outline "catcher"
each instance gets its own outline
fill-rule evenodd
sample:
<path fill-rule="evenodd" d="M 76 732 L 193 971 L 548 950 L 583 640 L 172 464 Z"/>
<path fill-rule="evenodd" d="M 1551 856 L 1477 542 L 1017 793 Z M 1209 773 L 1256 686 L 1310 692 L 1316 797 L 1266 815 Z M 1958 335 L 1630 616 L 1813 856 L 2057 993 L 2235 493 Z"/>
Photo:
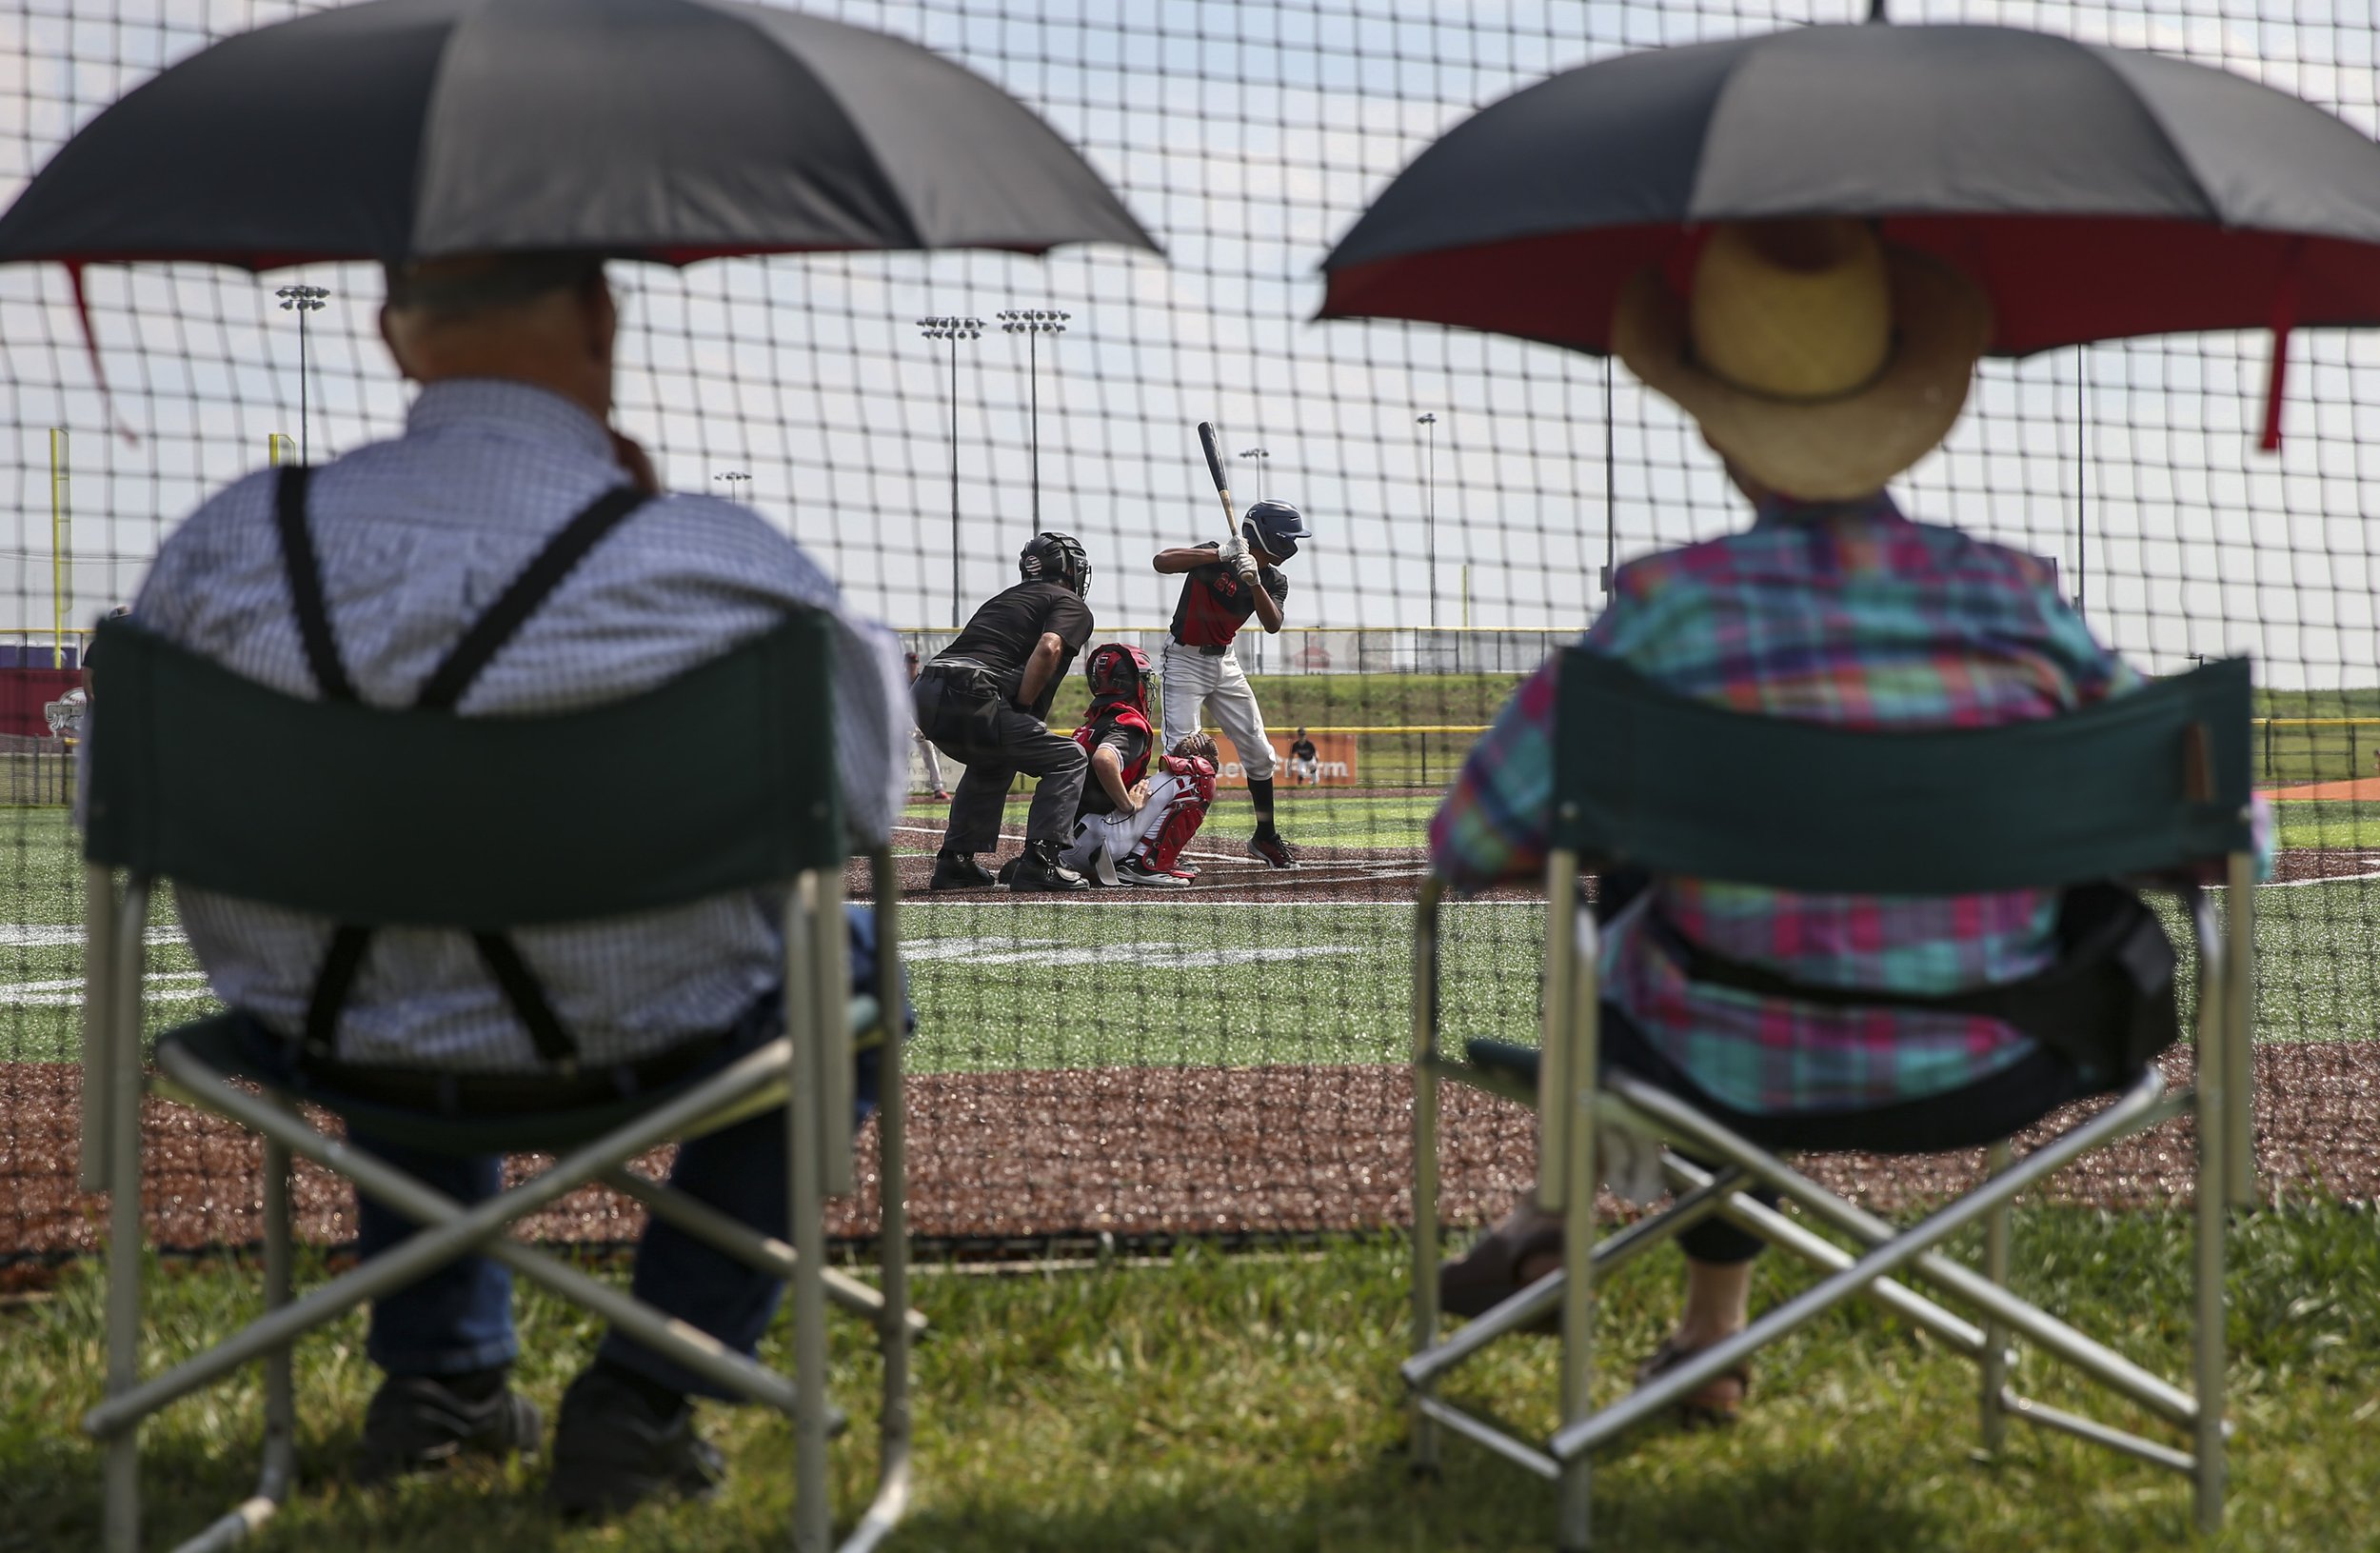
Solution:
<path fill-rule="evenodd" d="M 1078 809 L 1073 841 L 1061 856 L 1061 865 L 1102 885 L 1184 888 L 1196 874 L 1179 862 L 1183 849 L 1200 827 L 1216 792 L 1217 748 L 1207 734 L 1193 731 L 1157 761 L 1158 775 L 1148 775 L 1157 738 L 1148 707 L 1149 662 L 1141 650 L 1121 643 L 1106 643 L 1091 650 L 1084 668 L 1093 698 L 1085 722 L 1073 735 L 1088 755 L 1088 776 Z"/>

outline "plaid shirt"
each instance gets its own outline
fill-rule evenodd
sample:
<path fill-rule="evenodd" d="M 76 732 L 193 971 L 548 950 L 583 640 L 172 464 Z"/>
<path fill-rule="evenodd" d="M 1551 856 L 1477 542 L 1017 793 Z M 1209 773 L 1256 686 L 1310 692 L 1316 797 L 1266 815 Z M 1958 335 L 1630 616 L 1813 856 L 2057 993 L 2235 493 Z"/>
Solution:
<path fill-rule="evenodd" d="M 1651 556 L 1620 569 L 1610 607 L 1582 642 L 1678 690 L 1737 709 L 1866 728 L 1981 727 L 2055 714 L 2137 687 L 2134 672 L 2097 645 L 2034 560 L 1948 528 L 1910 523 L 1882 493 L 1859 503 L 1805 508 L 1765 503 L 1750 531 Z M 2053 961 L 2058 892 L 2034 890 L 1941 897 L 1868 897 L 1799 894 L 1708 880 L 1663 878 L 1611 926 L 1601 961 L 1604 995 L 1714 1098 L 1741 1111 L 1769 1113 L 1865 1108 L 1943 1093 L 1986 1078 L 2034 1050 L 2031 1039 L 1990 1018 L 1919 1011 L 1829 1008 L 1690 982 L 1659 949 L 1640 942 L 1642 910 L 1657 911 L 1682 934 L 1722 955 L 1813 984 L 1934 995 L 2023 978 Z M 1476 749 L 1431 826 L 1437 869 L 1459 889 L 1542 873 L 1553 775 L 1556 659 L 1526 682 Z"/>

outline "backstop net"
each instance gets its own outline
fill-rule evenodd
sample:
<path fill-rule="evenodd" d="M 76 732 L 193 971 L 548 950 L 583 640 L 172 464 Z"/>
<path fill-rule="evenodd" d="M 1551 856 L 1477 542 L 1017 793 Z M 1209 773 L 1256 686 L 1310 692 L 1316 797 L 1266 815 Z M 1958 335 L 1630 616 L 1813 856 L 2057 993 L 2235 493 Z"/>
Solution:
<path fill-rule="evenodd" d="M 806 8 L 914 39 L 961 60 L 1039 110 L 1110 180 L 1166 251 L 836 255 L 613 269 L 625 318 L 617 426 L 647 447 L 667 485 L 752 506 L 929 659 L 975 607 L 1015 579 L 1018 549 L 1041 528 L 1078 535 L 1092 557 L 1099 637 L 1161 647 L 1180 587 L 1151 557 L 1220 537 L 1221 521 L 1192 428 L 1219 424 L 1238 497 L 1293 501 L 1316 531 L 1288 567 L 1287 630 L 1235 643 L 1273 747 L 1229 747 L 1186 889 L 1113 888 L 1078 900 L 925 889 L 959 770 L 920 751 L 899 841 L 916 1002 L 914 1224 L 953 1248 L 1203 1235 L 1259 1237 L 1396 1225 L 1408 1218 L 1408 933 L 1431 814 L 1467 749 L 1522 677 L 1597 616 L 1613 565 L 1747 521 L 1691 424 L 1600 358 L 1435 328 L 1315 321 L 1321 257 L 1391 175 L 1465 114 L 1551 71 L 1614 53 L 1866 15 L 1867 0 L 1396 6 L 1355 0 L 1224 0 L 1107 6 L 822 3 Z M 2257 660 L 2259 779 L 2278 800 L 2280 875 L 2262 894 L 2260 1036 L 2267 1165 L 2282 1183 L 2368 1196 L 2380 1161 L 2371 1094 L 2380 990 L 2380 658 L 2363 432 L 2380 429 L 2380 346 L 2343 331 L 2300 331 L 2280 453 L 2254 450 L 2269 347 L 2262 335 L 2170 337 L 1990 362 L 1951 442 L 1897 485 L 1907 509 L 2042 556 L 2098 636 L 2152 674 L 2234 653 Z M 328 461 L 403 429 L 408 396 L 376 337 L 377 271 L 334 265 L 266 275 L 148 265 L 88 271 L 88 340 L 66 275 L 47 268 L 0 271 L 0 477 L 17 518 L 1 569 L 0 1260 L 39 1261 L 93 1244 L 95 1219 L 72 1181 L 83 961 L 70 764 L 86 629 L 135 597 L 156 549 L 211 491 L 270 460 Z M 1896 22 L 1997 22 L 2169 52 L 2270 82 L 2375 129 L 2374 24 L 2353 9 L 2254 0 L 1898 0 Z M 0 16 L 0 197 L 10 197 L 73 129 L 149 74 L 223 36 L 305 10 L 258 0 L 42 0 Z M 1449 907 L 1448 1031 L 1534 1040 L 1543 892 L 1529 882 Z M 151 1111 L 150 1202 L 169 1244 L 243 1244 L 254 1235 L 255 1152 L 162 1103 Z M 1449 1212 L 1487 1214 L 1533 1173 L 1527 1119 L 1483 1101 L 1450 1125 Z M 205 976 L 164 905 L 150 928 L 149 999 L 160 1025 L 213 1007 Z M 1252 854 L 1251 767 L 1274 767 L 1279 827 L 1301 866 L 1279 872 Z M 617 1202 L 584 1194 L 545 1226 L 562 1240 L 620 1240 L 632 1221 Z M 349 1233 L 345 1198 L 317 1185 L 306 1226 L 327 1242 Z M 704 801 L 704 729 L 686 728 L 679 803 Z M 286 285 L 321 287 L 320 310 L 284 308 Z M 1085 702 L 1078 674 L 1051 720 L 1064 728 Z M 1000 856 L 1022 835 L 1020 786 Z M 2129 1180 L 2163 1190 L 2153 1158 Z"/>

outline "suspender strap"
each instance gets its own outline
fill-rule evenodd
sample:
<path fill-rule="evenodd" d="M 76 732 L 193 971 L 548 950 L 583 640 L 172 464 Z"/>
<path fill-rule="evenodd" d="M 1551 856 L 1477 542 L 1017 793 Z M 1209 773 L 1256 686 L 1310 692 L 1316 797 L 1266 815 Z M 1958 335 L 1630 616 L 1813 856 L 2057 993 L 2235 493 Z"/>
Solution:
<path fill-rule="evenodd" d="M 336 1025 L 352 986 L 370 938 L 369 927 L 343 924 L 335 929 L 311 990 L 304 1029 L 305 1047 L 309 1051 L 325 1057 L 334 1055 Z"/>
<path fill-rule="evenodd" d="M 541 986 L 508 935 L 498 932 L 484 932 L 471 935 L 483 961 L 528 1033 L 541 1057 L 568 1072 L 574 1071 L 579 1048 L 555 1014 Z"/>
<path fill-rule="evenodd" d="M 437 666 L 415 699 L 418 707 L 450 712 L 494 656 L 593 547 L 649 497 L 632 487 L 619 487 L 605 492 L 574 516 L 532 560 Z M 276 514 L 284 564 L 309 667 L 325 699 L 353 701 L 359 698 L 340 658 L 325 604 L 320 567 L 307 519 L 307 468 L 288 465 L 281 473 L 276 494 Z M 568 1071 L 576 1069 L 577 1046 L 511 939 L 499 931 L 471 934 L 482 959 L 543 1059 Z M 335 929 L 310 995 L 305 1025 L 305 1045 L 321 1056 L 334 1056 L 336 1027 L 371 940 L 369 927 L 343 924 Z"/>
<path fill-rule="evenodd" d="M 417 707 L 452 710 L 486 667 L 587 552 L 621 522 L 650 498 L 646 492 L 625 486 L 607 490 L 574 516 L 548 543 L 466 633 L 433 671 L 415 699 Z"/>
<path fill-rule="evenodd" d="M 311 470 L 305 465 L 283 466 L 276 489 L 276 515 L 283 559 L 305 652 L 320 693 L 327 700 L 353 701 L 358 698 L 339 655 L 327 610 L 318 558 L 311 538 L 307 516 L 307 494 Z"/>

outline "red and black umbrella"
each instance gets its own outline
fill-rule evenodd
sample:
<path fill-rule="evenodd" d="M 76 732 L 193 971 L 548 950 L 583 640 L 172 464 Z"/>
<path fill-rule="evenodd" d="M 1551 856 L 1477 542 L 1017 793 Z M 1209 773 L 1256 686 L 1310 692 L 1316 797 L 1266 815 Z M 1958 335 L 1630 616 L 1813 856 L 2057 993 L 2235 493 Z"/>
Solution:
<path fill-rule="evenodd" d="M 258 29 L 216 44 L 134 89 L 69 140 L 0 220 L 0 261 L 209 260 L 256 269 L 320 260 L 395 260 L 487 251 L 572 250 L 680 263 L 709 257 L 794 251 L 982 248 L 1033 252 L 1081 240 L 1156 246 L 1107 186 L 1040 117 L 994 85 L 930 50 L 886 35 L 743 0 L 376 0 Z"/>
<path fill-rule="evenodd" d="M 2062 345 L 2166 332 L 2259 328 L 2275 333 L 2265 446 L 2277 444 L 2282 359 L 2291 327 L 2380 325 L 2380 146 L 2348 124 L 2288 94 L 2220 70 L 2161 56 L 1993 26 L 1825 26 L 1615 57 L 1561 73 L 1487 108 L 1439 138 L 1384 189 L 1327 259 L 1323 318 L 1389 317 L 1454 325 L 1603 352 L 1618 289 L 1648 265 L 1664 264 L 1682 281 L 1702 231 L 1716 222 L 1815 216 L 1869 218 L 1889 240 L 1937 255 L 1986 289 L 1996 313 L 1992 353 L 2015 357 Z"/>

